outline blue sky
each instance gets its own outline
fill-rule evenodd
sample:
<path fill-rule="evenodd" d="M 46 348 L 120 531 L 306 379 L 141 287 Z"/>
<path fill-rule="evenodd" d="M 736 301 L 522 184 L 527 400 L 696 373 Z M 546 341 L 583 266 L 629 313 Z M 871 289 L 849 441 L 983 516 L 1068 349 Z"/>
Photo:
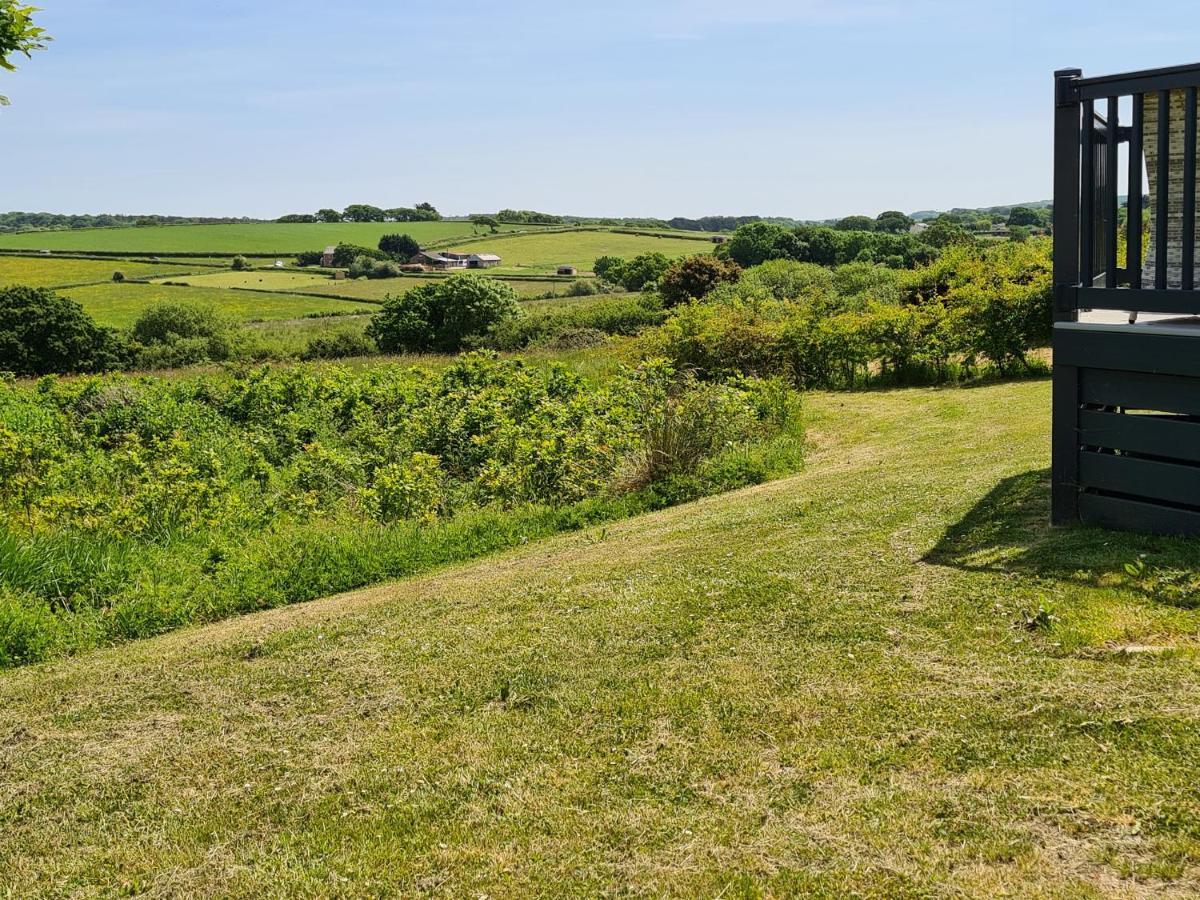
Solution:
<path fill-rule="evenodd" d="M 54 43 L 0 83 L 15 105 L 0 114 L 0 209 L 269 216 L 361 201 L 394 207 L 428 200 L 448 214 L 521 207 L 593 215 L 758 214 L 818 218 L 855 213 L 998 204 L 1050 196 L 1051 72 L 1073 65 L 1094 73 L 1192 62 L 1200 30 L 1190 3 L 891 0 L 610 0 L 598 4 L 563 0 L 458 0 L 449 4 L 372 0 L 254 0 L 41 0 Z"/>

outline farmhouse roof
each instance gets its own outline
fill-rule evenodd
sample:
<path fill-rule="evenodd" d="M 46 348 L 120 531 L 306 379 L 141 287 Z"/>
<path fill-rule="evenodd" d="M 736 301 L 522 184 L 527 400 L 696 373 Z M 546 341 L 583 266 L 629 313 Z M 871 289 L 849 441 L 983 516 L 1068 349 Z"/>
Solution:
<path fill-rule="evenodd" d="M 488 254 L 474 254 L 469 258 L 481 261 L 488 261 L 497 262 L 501 260 L 500 256 L 493 254 Z"/>
<path fill-rule="evenodd" d="M 326 247 L 323 252 L 325 254 L 332 254 L 336 252 L 336 246 L 331 245 Z"/>

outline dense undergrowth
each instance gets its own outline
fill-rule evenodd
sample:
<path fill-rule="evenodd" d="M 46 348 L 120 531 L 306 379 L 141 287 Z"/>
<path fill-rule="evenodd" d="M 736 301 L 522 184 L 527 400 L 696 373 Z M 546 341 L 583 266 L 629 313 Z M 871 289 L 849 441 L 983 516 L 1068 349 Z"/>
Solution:
<path fill-rule="evenodd" d="M 712 385 L 653 362 L 596 384 L 560 366 L 536 367 L 475 353 L 438 372 L 382 366 L 358 374 L 339 369 L 266 369 L 176 381 L 105 377 L 0 387 L 0 666 L 18 664 L 109 642 L 155 634 L 181 625 L 308 599 L 511 546 L 533 538 L 759 481 L 800 464 L 802 442 L 795 395 L 779 382 L 742 379 Z"/>

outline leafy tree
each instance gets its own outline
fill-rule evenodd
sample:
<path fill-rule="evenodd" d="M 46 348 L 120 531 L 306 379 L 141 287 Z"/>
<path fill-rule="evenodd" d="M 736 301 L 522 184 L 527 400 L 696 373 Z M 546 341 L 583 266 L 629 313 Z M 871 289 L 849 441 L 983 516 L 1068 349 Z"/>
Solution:
<path fill-rule="evenodd" d="M 374 248 L 363 247 L 342 242 L 336 245 L 333 255 L 332 263 L 335 268 L 348 268 L 358 257 L 365 257 L 376 260 L 386 260 L 388 255 Z"/>
<path fill-rule="evenodd" d="M 397 277 L 401 274 L 399 267 L 393 261 L 373 259 L 365 256 L 358 256 L 348 268 L 348 275 L 352 278 L 366 277 L 372 279 L 377 279 Z"/>
<path fill-rule="evenodd" d="M 516 291 L 504 282 L 475 273 L 459 273 L 442 280 L 429 282 L 402 295 L 387 297 L 380 312 L 373 316 L 365 332 L 383 352 L 443 351 L 452 352 L 462 349 L 468 338 L 485 334 L 493 325 L 522 315 Z"/>
<path fill-rule="evenodd" d="M 933 222 L 921 235 L 922 239 L 932 246 L 942 248 L 955 244 L 972 242 L 973 238 L 962 225 L 952 221 L 947 216 L 942 216 Z"/>
<path fill-rule="evenodd" d="M 232 259 L 231 268 L 236 271 L 242 271 L 249 270 L 251 266 L 247 259 L 241 255 L 237 255 Z"/>
<path fill-rule="evenodd" d="M 656 251 L 635 256 L 621 267 L 621 284 L 627 291 L 640 291 L 659 280 L 667 270 L 671 263 L 670 258 Z"/>
<path fill-rule="evenodd" d="M 420 213 L 424 214 L 425 220 L 432 221 L 438 221 L 443 217 L 434 206 L 427 202 L 416 204 L 416 210 Z"/>
<path fill-rule="evenodd" d="M 378 207 L 367 204 L 352 204 L 343 211 L 341 217 L 343 221 L 352 222 L 384 222 L 386 217 L 384 210 Z"/>
<path fill-rule="evenodd" d="M 315 266 L 319 266 L 322 261 L 323 255 L 322 251 L 306 251 L 297 255 L 296 260 L 296 265 L 302 267 Z"/>
<path fill-rule="evenodd" d="M 868 216 L 860 215 L 853 215 L 841 219 L 837 221 L 834 227 L 838 230 L 845 231 L 874 231 L 876 222 Z"/>
<path fill-rule="evenodd" d="M 318 220 L 325 223 L 338 223 L 342 221 L 342 214 L 336 210 L 329 208 L 324 208 L 319 210 L 316 214 Z"/>
<path fill-rule="evenodd" d="M 133 339 L 140 346 L 136 362 L 141 368 L 163 368 L 230 359 L 234 354 L 231 324 L 210 307 L 170 302 L 163 302 L 148 308 L 136 320 L 130 332 Z"/>
<path fill-rule="evenodd" d="M 498 232 L 499 228 L 499 222 L 495 217 L 482 215 L 474 215 L 469 218 L 473 224 L 480 227 L 489 227 L 490 233 L 494 234 Z"/>
<path fill-rule="evenodd" d="M 1016 226 L 1035 227 L 1041 223 L 1041 217 L 1037 211 L 1028 207 L 1018 206 L 1011 209 L 1006 224 L 1010 227 Z"/>
<path fill-rule="evenodd" d="M 125 281 L 126 277 L 122 271 L 118 270 L 113 272 L 112 281 L 116 283 L 120 283 Z"/>
<path fill-rule="evenodd" d="M 621 284 L 623 280 L 623 270 L 626 264 L 625 260 L 619 257 L 611 256 L 602 256 L 593 263 L 593 272 L 601 280 L 614 284 Z"/>
<path fill-rule="evenodd" d="M 389 234 L 381 237 L 378 245 L 378 249 L 394 259 L 406 262 L 422 251 L 418 242 L 408 234 Z"/>
<path fill-rule="evenodd" d="M 678 260 L 669 267 L 659 280 L 659 292 L 665 306 L 673 306 L 689 301 L 703 298 L 721 283 L 738 281 L 743 271 L 736 263 L 718 259 L 714 256 L 705 254 Z"/>
<path fill-rule="evenodd" d="M 753 222 L 737 228 L 726 245 L 729 258 L 742 267 L 747 268 L 758 265 L 768 260 L 789 257 L 787 250 L 792 232 L 782 226 L 765 222 Z"/>
<path fill-rule="evenodd" d="M 887 233 L 903 233 L 909 231 L 914 220 L 902 212 L 893 210 L 881 212 L 875 219 L 875 230 Z"/>
<path fill-rule="evenodd" d="M 316 215 L 308 213 L 290 214 L 279 217 L 276 221 L 277 223 L 286 224 L 311 223 L 315 223 L 319 221 Z"/>
<path fill-rule="evenodd" d="M 119 367 L 127 350 L 115 333 L 99 327 L 79 304 L 48 289 L 23 286 L 0 287 L 0 370 L 26 376 L 59 373 L 95 373 Z"/>
<path fill-rule="evenodd" d="M 15 0 L 0 0 L 0 69 L 7 71 L 15 71 L 16 66 L 12 61 L 13 55 L 22 54 L 28 59 L 33 51 L 43 49 L 51 38 L 46 33 L 44 29 L 34 24 L 32 16 L 38 9 Z M 0 106 L 9 105 L 9 99 L 0 94 Z"/>

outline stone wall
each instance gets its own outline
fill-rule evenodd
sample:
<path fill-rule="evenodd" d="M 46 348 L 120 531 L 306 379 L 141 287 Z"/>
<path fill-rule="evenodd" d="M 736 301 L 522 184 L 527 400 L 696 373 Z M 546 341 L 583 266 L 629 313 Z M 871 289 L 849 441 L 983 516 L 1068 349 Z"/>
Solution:
<path fill-rule="evenodd" d="M 1169 288 L 1182 287 L 1182 246 L 1185 91 L 1170 91 L 1169 129 L 1170 141 L 1167 225 L 1168 229 L 1167 274 Z M 1143 144 L 1149 181 L 1150 242 L 1143 271 L 1143 285 L 1153 286 L 1156 264 L 1156 232 L 1155 211 L 1157 207 L 1158 174 L 1157 170 L 1159 106 L 1157 92 L 1144 95 L 1144 129 Z M 1200 288 L 1200 229 L 1195 230 L 1195 284 Z M 1197 200 L 1195 209 L 1200 212 L 1200 178 L 1197 178 Z"/>

